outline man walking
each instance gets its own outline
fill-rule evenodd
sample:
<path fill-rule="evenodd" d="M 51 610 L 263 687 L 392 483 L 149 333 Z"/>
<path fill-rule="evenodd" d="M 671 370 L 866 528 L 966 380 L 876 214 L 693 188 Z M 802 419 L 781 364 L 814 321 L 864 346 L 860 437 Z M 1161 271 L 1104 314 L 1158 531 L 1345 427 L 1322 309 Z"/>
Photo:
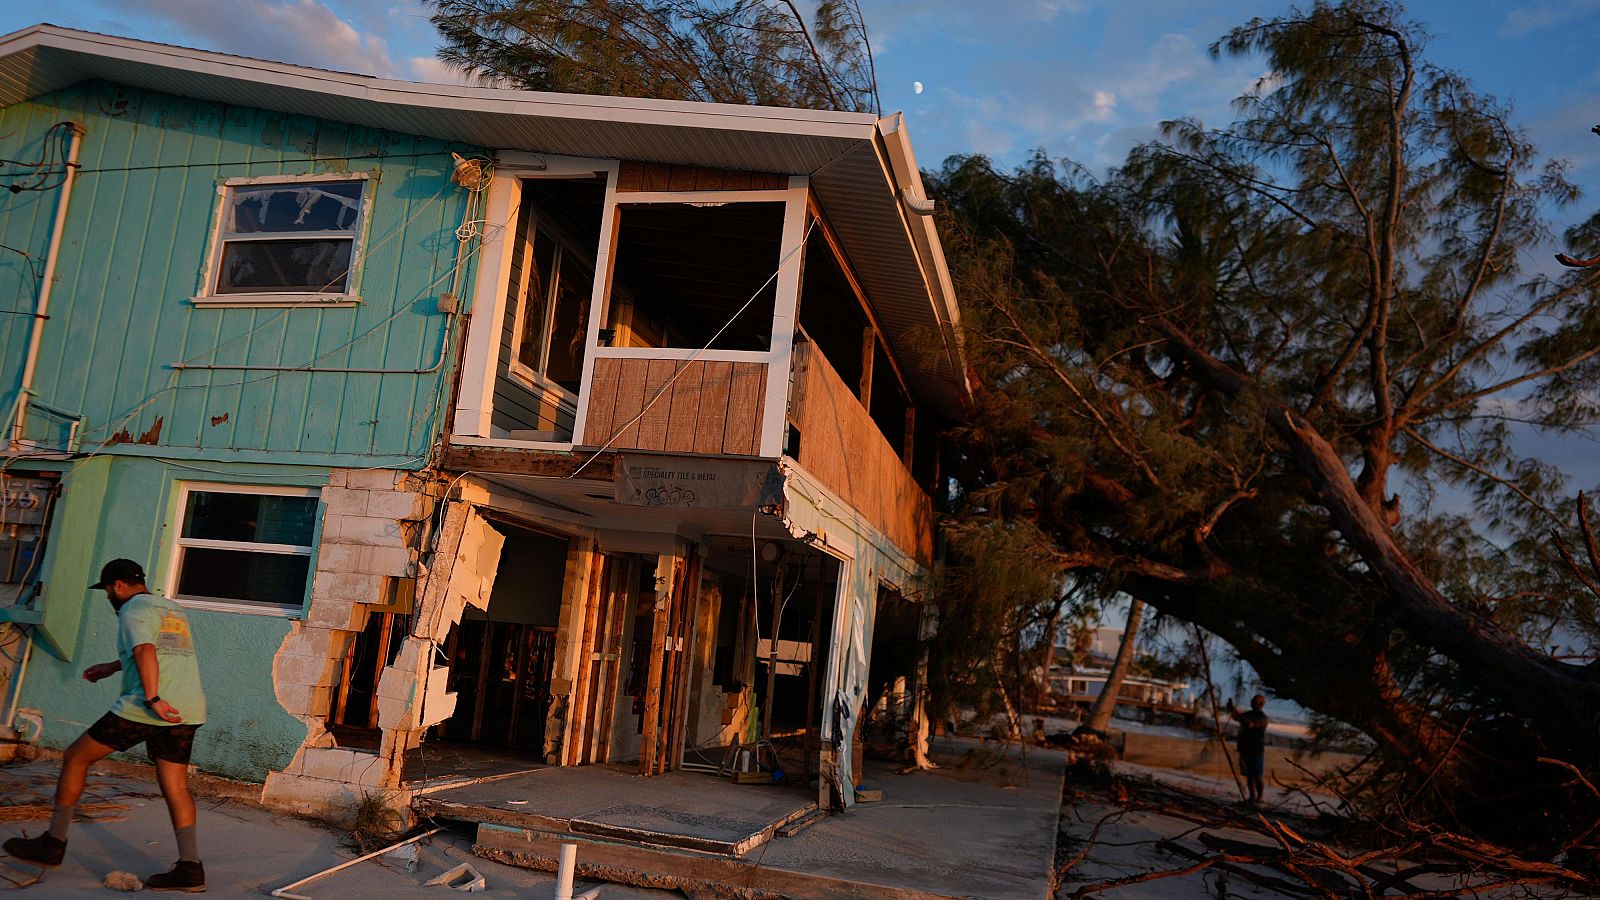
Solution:
<path fill-rule="evenodd" d="M 1228 706 L 1230 713 L 1239 724 L 1236 744 L 1242 770 L 1246 779 L 1250 803 L 1257 806 L 1262 802 L 1264 791 L 1264 762 L 1265 738 L 1269 719 L 1263 710 L 1267 699 L 1264 695 L 1258 694 L 1252 697 L 1250 711 L 1240 713 L 1230 700 Z"/>
<path fill-rule="evenodd" d="M 7 839 L 2 848 L 14 858 L 50 868 L 62 864 L 69 827 L 90 767 L 108 755 L 144 743 L 152 760 L 176 835 L 179 857 L 174 868 L 145 880 L 146 890 L 204 892 L 205 876 L 196 845 L 196 808 L 188 786 L 188 766 L 195 734 L 205 718 L 205 702 L 188 620 L 182 607 L 149 591 L 141 565 L 126 558 L 106 562 L 93 589 L 103 589 L 119 619 L 118 660 L 87 667 L 82 676 L 91 683 L 122 672 L 121 694 L 111 708 L 68 748 L 64 757 L 49 831 L 36 837 Z"/>

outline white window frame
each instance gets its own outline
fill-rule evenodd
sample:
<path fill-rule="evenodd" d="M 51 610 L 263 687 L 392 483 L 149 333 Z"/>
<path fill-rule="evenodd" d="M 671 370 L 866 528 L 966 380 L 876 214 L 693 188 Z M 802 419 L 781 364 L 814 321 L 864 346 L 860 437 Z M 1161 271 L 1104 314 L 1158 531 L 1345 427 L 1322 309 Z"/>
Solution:
<path fill-rule="evenodd" d="M 555 297 L 561 283 L 561 273 L 569 257 L 591 270 L 591 295 L 583 300 L 586 315 L 592 310 L 593 284 L 602 277 L 595 266 L 595 260 L 584 253 L 572 250 L 573 242 L 564 230 L 552 224 L 545 225 L 535 207 L 529 231 L 520 249 L 524 259 L 521 282 L 518 287 L 511 350 L 507 371 L 517 381 L 530 390 L 545 392 L 575 414 L 579 395 L 548 378 L 547 374 L 555 309 Z M 535 242 L 541 228 L 555 246 L 553 271 L 544 292 L 542 334 L 544 338 L 536 370 L 521 361 L 529 283 L 531 278 Z M 587 367 L 586 358 L 580 369 L 580 380 Z"/>
<path fill-rule="evenodd" d="M 193 538 L 183 537 L 190 493 L 230 493 L 262 496 L 321 497 L 319 488 L 226 483 L 180 482 L 178 492 L 170 560 L 166 575 L 164 596 L 185 607 L 205 610 L 280 617 L 299 617 L 305 607 L 304 598 L 297 604 L 273 604 L 241 601 L 225 598 L 180 595 L 178 591 L 185 553 L 188 548 L 220 549 L 247 552 L 314 557 L 315 545 L 295 545 Z M 315 567 L 308 564 L 306 590 L 309 590 Z"/>
<path fill-rule="evenodd" d="M 190 299 L 196 307 L 332 307 L 353 306 L 360 303 L 358 285 L 369 227 L 372 197 L 369 172 L 349 172 L 228 178 L 218 182 L 216 204 L 199 294 Z M 357 219 L 353 227 L 351 257 L 343 291 L 336 292 L 274 292 L 218 294 L 215 285 L 221 274 L 221 260 L 227 243 L 235 240 L 244 241 L 328 239 L 330 232 L 289 232 L 266 235 L 242 235 L 231 238 L 224 235 L 224 225 L 235 188 L 314 183 L 320 182 L 363 182 Z"/>

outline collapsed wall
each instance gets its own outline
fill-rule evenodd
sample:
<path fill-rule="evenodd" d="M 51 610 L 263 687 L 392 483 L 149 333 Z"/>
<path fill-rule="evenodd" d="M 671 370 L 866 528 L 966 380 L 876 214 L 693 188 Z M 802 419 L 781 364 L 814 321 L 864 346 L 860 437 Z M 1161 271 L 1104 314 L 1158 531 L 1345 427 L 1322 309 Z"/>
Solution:
<path fill-rule="evenodd" d="M 406 602 L 414 595 L 422 569 L 422 555 L 431 537 L 440 485 L 418 474 L 386 469 L 368 470 L 334 470 L 320 496 L 326 507 L 317 551 L 310 603 L 305 618 L 295 621 L 274 659 L 273 687 L 279 705 L 307 726 L 306 738 L 288 766 L 267 776 L 262 801 L 318 816 L 346 808 L 364 791 L 379 792 L 399 786 L 400 770 L 377 753 L 340 746 L 326 725 L 343 663 L 372 608 Z"/>

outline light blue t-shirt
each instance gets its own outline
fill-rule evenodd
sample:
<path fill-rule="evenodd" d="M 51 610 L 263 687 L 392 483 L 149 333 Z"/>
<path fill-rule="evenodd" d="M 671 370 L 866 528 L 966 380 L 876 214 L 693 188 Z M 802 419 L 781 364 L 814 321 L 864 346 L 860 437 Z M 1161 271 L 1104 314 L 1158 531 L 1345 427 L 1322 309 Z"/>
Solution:
<path fill-rule="evenodd" d="M 122 664 L 122 692 L 110 712 L 129 721 L 159 725 L 197 725 L 205 722 L 206 705 L 188 618 L 182 607 L 159 595 L 144 593 L 128 600 L 119 612 L 118 657 Z M 163 720 L 146 707 L 144 689 L 133 654 L 134 647 L 149 643 L 156 648 L 158 668 L 158 696 L 177 710 L 183 721 L 174 723 Z"/>

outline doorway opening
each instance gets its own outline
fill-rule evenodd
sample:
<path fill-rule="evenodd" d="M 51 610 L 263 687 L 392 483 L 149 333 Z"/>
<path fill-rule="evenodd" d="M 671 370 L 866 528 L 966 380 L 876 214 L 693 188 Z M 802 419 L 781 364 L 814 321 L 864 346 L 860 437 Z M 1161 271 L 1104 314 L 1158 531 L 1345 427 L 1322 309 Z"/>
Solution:
<path fill-rule="evenodd" d="M 691 758 L 704 765 L 720 766 L 733 743 L 742 747 L 770 741 L 789 780 L 806 785 L 818 770 L 826 683 L 841 565 L 835 558 L 798 542 L 764 541 L 753 548 L 748 538 L 718 538 L 709 543 L 697 627 L 697 665 L 687 733 Z"/>
<path fill-rule="evenodd" d="M 891 588 L 880 585 L 877 597 L 867 681 L 867 694 L 860 722 L 860 732 L 866 758 L 904 760 L 911 750 L 917 670 L 921 654 L 920 630 L 923 608 Z"/>
<path fill-rule="evenodd" d="M 569 548 L 568 539 L 495 520 L 493 526 L 505 536 L 486 609 L 467 608 L 450 629 L 440 650 L 449 668 L 447 689 L 457 695 L 453 715 L 428 729 L 413 770 L 420 769 L 425 758 L 429 769 L 465 768 L 486 758 L 542 765 L 557 631 Z"/>
<path fill-rule="evenodd" d="M 364 605 L 364 618 L 359 631 L 355 632 L 339 665 L 339 676 L 331 698 L 327 727 L 337 746 L 375 751 L 380 747 L 378 684 L 384 668 L 393 663 L 410 628 L 416 581 L 410 578 L 385 578 L 382 604 Z"/>

